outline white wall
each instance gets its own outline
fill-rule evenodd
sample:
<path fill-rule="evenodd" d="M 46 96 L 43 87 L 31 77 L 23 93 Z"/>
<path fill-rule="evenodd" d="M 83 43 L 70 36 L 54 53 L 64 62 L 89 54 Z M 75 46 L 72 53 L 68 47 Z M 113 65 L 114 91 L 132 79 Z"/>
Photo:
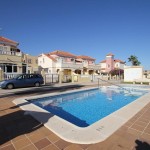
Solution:
<path fill-rule="evenodd" d="M 125 66 L 124 71 L 124 82 L 132 82 L 136 79 L 142 79 L 143 77 L 143 67 L 139 66 Z"/>
<path fill-rule="evenodd" d="M 120 63 L 121 62 L 116 62 L 115 64 L 115 68 L 125 69 L 124 68 L 124 64 Z"/>
<path fill-rule="evenodd" d="M 106 68 L 106 63 L 100 63 L 100 67 L 102 68 Z"/>
<path fill-rule="evenodd" d="M 40 66 L 44 69 L 48 68 L 46 69 L 50 70 L 47 72 L 52 73 L 56 73 L 56 63 L 52 61 L 54 60 L 52 60 L 45 55 L 43 53 L 42 55 L 38 57 L 38 66 Z"/>

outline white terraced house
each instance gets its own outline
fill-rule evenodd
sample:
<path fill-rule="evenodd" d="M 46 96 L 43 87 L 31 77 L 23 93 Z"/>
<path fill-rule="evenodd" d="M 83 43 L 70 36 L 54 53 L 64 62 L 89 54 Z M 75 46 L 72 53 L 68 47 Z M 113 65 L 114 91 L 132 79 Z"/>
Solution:
<path fill-rule="evenodd" d="M 95 59 L 88 56 L 77 56 L 68 52 L 58 50 L 51 52 L 47 54 L 42 54 L 38 56 L 38 66 L 39 66 L 47 73 L 56 74 L 54 73 L 59 73 L 60 70 L 63 74 L 64 75 L 71 75 L 73 72 L 74 74 L 87 75 L 98 74 L 100 69 L 99 67 L 100 66 L 95 64 Z"/>

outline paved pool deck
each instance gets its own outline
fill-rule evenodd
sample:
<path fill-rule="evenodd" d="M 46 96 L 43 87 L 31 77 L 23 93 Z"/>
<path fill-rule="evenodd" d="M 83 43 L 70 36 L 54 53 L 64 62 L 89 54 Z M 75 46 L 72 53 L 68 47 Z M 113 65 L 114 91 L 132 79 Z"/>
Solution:
<path fill-rule="evenodd" d="M 28 96 L 37 96 L 42 94 L 53 93 L 57 92 L 58 93 L 74 89 L 81 89 L 86 88 L 92 86 L 98 86 L 93 84 L 71 85 L 69 84 L 64 86 L 60 85 L 53 87 L 55 88 L 49 87 L 33 88 L 29 88 L 9 90 L 0 90 L 0 149 L 5 150 L 21 149 L 28 150 L 32 149 L 38 150 L 36 149 L 49 150 L 63 150 L 61 149 L 68 150 L 97 150 L 102 149 L 107 150 L 115 150 L 124 149 L 129 150 L 142 149 L 146 149 L 146 150 L 150 149 L 150 103 L 148 103 L 137 113 L 117 130 L 109 137 L 105 140 L 101 142 L 94 144 L 77 144 L 70 142 L 65 141 L 51 131 L 46 128 L 43 124 L 39 122 L 30 115 L 26 113 L 13 103 L 15 99 Z M 112 126 L 112 124 L 109 125 Z"/>

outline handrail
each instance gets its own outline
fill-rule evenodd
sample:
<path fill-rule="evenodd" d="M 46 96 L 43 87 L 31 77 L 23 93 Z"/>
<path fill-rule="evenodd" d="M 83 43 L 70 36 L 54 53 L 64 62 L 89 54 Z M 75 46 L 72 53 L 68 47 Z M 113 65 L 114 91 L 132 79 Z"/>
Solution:
<path fill-rule="evenodd" d="M 103 81 L 116 86 L 120 88 L 129 92 L 131 92 L 131 91 L 125 88 L 124 88 L 121 86 L 108 81 L 98 78 L 98 88 L 99 86 L 99 80 Z"/>

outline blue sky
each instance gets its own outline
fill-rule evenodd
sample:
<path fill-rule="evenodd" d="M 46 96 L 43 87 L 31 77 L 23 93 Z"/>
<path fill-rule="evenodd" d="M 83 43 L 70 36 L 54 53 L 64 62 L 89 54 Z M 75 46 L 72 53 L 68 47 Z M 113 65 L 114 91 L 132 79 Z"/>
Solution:
<path fill-rule="evenodd" d="M 145 69 L 150 69 L 150 65 L 149 61 L 150 57 L 150 0 L 0 0 L 0 29 L 0 35 L 16 41 L 20 43 L 19 47 L 22 51 L 31 55 L 37 55 L 57 50 L 62 50 L 70 52 L 77 55 L 85 55 L 90 56 L 96 59 L 96 63 L 98 63 L 105 58 L 106 54 L 110 53 L 110 52 L 114 54 L 116 58 L 126 61 L 129 66 L 128 59 L 131 55 L 136 55 L 144 68 Z"/>

